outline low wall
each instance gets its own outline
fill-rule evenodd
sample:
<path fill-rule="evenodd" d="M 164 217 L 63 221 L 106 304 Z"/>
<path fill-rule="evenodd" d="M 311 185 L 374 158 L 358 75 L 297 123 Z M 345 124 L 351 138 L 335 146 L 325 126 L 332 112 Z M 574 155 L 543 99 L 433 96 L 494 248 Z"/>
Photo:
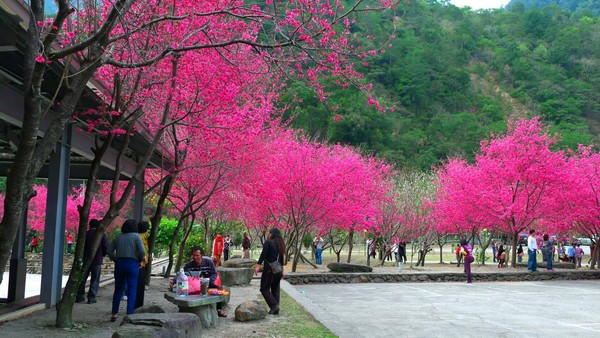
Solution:
<path fill-rule="evenodd" d="M 27 273 L 34 274 L 41 274 L 42 266 L 42 253 L 31 253 L 29 252 L 24 255 L 27 260 Z M 71 269 L 73 261 L 73 254 L 63 254 L 63 275 L 68 275 Z M 103 273 L 112 273 L 114 269 L 114 263 L 112 262 L 106 257 L 102 266 Z M 5 271 L 9 271 L 10 259 L 7 263 Z"/>
<path fill-rule="evenodd" d="M 444 273 L 440 272 L 422 273 L 408 273 L 382 274 L 384 273 L 333 273 L 303 274 L 287 273 L 284 278 L 288 282 L 293 285 L 312 284 L 343 283 L 390 283 L 409 282 L 413 283 L 426 282 L 465 282 L 466 278 L 464 273 Z M 510 281 L 533 281 L 556 280 L 581 280 L 600 279 L 600 270 L 579 270 L 575 271 L 559 271 L 551 272 L 541 271 L 533 273 L 529 272 L 476 273 L 473 273 L 474 282 Z"/>

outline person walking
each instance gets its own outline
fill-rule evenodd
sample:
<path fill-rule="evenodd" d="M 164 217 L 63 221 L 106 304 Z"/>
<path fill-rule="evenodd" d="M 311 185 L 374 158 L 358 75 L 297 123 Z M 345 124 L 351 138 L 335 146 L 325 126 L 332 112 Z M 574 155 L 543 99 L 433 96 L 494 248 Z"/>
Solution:
<path fill-rule="evenodd" d="M 267 241 L 265 241 L 261 254 L 255 266 L 255 274 L 258 274 L 262 268 L 260 287 L 260 291 L 268 305 L 270 309 L 269 314 L 278 315 L 280 310 L 279 306 L 280 302 L 280 282 L 283 276 L 283 273 L 277 274 L 273 274 L 269 263 L 277 261 L 283 266 L 283 256 L 286 250 L 286 247 L 280 230 L 276 228 L 272 228 L 269 232 Z M 264 262 L 264 267 L 261 266 Z"/>
<path fill-rule="evenodd" d="M 98 292 L 103 259 L 107 254 L 109 250 L 109 242 L 105 234 L 103 234 L 100 242 L 97 247 L 93 247 L 93 239 L 97 231 L 97 228 L 100 224 L 99 220 L 93 218 L 89 223 L 89 228 L 86 234 L 84 249 L 84 258 L 89 259 L 92 257 L 93 251 L 96 251 L 93 257 L 89 270 L 86 271 L 81 282 L 76 299 L 77 304 L 85 301 L 85 289 L 87 278 L 91 275 L 90 283 L 87 298 L 87 304 L 93 304 L 97 302 L 96 297 Z"/>
<path fill-rule="evenodd" d="M 250 258 L 250 251 L 251 243 L 248 232 L 244 232 L 243 235 L 242 244 L 241 242 L 243 253 L 242 257 L 245 258 Z"/>
<path fill-rule="evenodd" d="M 403 259 L 403 263 L 407 263 L 406 248 L 406 243 L 402 241 L 399 244 L 398 250 L 398 254 L 400 258 L 401 262 Z"/>
<path fill-rule="evenodd" d="M 375 241 L 372 241 L 371 245 L 370 243 L 370 254 L 374 260 L 376 258 L 376 254 L 378 249 L 377 243 L 376 245 Z"/>
<path fill-rule="evenodd" d="M 392 248 L 390 243 L 387 243 L 385 247 L 385 255 L 384 259 L 388 261 L 391 261 L 392 259 Z"/>
<path fill-rule="evenodd" d="M 517 249 L 517 257 L 518 263 L 522 263 L 522 257 L 523 259 L 524 252 L 522 244 L 519 244 L 519 247 Z"/>
<path fill-rule="evenodd" d="M 567 252 L 567 256 L 570 263 L 575 264 L 575 268 L 577 267 L 576 260 L 576 254 L 574 245 L 572 245 L 568 247 Z"/>
<path fill-rule="evenodd" d="M 72 237 L 71 233 L 67 232 L 66 240 L 67 246 L 67 253 L 70 254 L 72 253 L 73 241 L 73 235 Z"/>
<path fill-rule="evenodd" d="M 537 252 L 538 248 L 537 245 L 537 241 L 535 237 L 535 231 L 534 229 L 530 229 L 528 239 L 527 237 L 528 255 L 528 269 L 532 272 L 536 272 L 537 270 Z"/>
<path fill-rule="evenodd" d="M 497 262 L 498 252 L 498 247 L 495 242 L 493 242 L 491 247 L 493 255 L 493 262 Z"/>
<path fill-rule="evenodd" d="M 546 270 L 549 271 L 554 271 L 553 268 L 553 256 L 554 248 L 553 244 L 551 240 L 549 240 L 549 235 L 544 233 L 543 237 L 543 241 L 544 245 L 543 246 L 543 250 L 545 251 L 546 261 L 547 262 L 546 266 Z"/>
<path fill-rule="evenodd" d="M 457 267 L 460 267 L 460 263 L 461 263 L 463 257 L 461 253 L 461 248 L 460 244 L 457 244 L 455 252 L 455 254 L 457 262 Z"/>
<path fill-rule="evenodd" d="M 38 239 L 36 235 L 33 235 L 33 236 L 30 243 L 30 247 L 32 252 L 36 252 L 37 254 L 37 249 L 39 244 L 38 241 Z"/>
<path fill-rule="evenodd" d="M 317 234 L 313 241 L 313 245 L 315 246 L 315 258 L 316 264 L 321 265 L 322 263 L 322 253 L 323 249 L 324 241 L 321 236 Z"/>
<path fill-rule="evenodd" d="M 127 285 L 127 314 L 133 314 L 135 308 L 136 292 L 138 280 L 140 263 L 144 260 L 146 253 L 142 240 L 138 232 L 137 222 L 132 219 L 128 219 L 122 224 L 121 233 L 111 243 L 108 253 L 109 258 L 115 262 L 115 289 L 113 294 L 111 322 L 116 321 L 122 295 L 124 291 L 125 285 Z"/>
<path fill-rule="evenodd" d="M 229 258 L 230 254 L 230 250 L 233 245 L 233 242 L 229 234 L 227 234 L 224 240 L 223 255 L 224 253 L 224 261 L 227 261 Z"/>
<path fill-rule="evenodd" d="M 497 254 L 498 268 L 502 268 L 505 263 L 506 259 L 506 253 L 503 245 L 500 245 L 498 249 Z"/>
<path fill-rule="evenodd" d="M 143 260 L 140 264 L 138 275 L 138 281 L 137 285 L 135 307 L 136 309 L 144 305 L 144 300 L 146 284 L 146 280 L 147 266 L 148 265 L 150 252 L 149 252 L 147 235 L 150 225 L 147 221 L 143 221 L 138 223 L 137 230 L 140 236 L 146 253 Z"/>
<path fill-rule="evenodd" d="M 583 259 L 584 253 L 583 248 L 582 250 L 581 245 L 579 242 L 576 246 L 575 251 L 576 263 L 576 267 L 577 267 L 581 268 L 581 264 Z"/>
<path fill-rule="evenodd" d="M 466 275 L 467 279 L 467 283 L 471 284 L 473 280 L 472 278 L 471 265 L 474 261 L 474 257 L 472 253 L 472 248 L 465 239 L 462 239 L 460 243 L 461 249 L 461 253 L 464 257 L 464 271 Z"/>
<path fill-rule="evenodd" d="M 215 261 L 215 266 L 220 266 L 221 255 L 222 255 L 224 247 L 224 240 L 221 234 L 219 233 L 218 232 L 213 242 L 213 258 Z"/>

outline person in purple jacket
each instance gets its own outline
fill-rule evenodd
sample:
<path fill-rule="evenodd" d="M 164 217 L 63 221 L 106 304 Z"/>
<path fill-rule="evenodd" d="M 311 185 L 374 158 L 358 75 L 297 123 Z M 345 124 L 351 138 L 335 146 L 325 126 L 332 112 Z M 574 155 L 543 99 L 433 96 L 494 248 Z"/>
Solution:
<path fill-rule="evenodd" d="M 467 283 L 472 283 L 471 263 L 475 262 L 474 261 L 474 258 L 472 252 L 472 248 L 465 239 L 462 239 L 460 243 L 462 248 L 461 251 L 464 256 L 464 272 L 466 273 L 467 279 Z"/>
<path fill-rule="evenodd" d="M 87 303 L 90 304 L 96 303 L 96 296 L 98 292 L 101 271 L 101 267 L 103 262 L 103 257 L 107 255 L 109 247 L 109 242 L 105 234 L 103 234 L 100 244 L 94 256 L 90 269 L 86 271 L 80 285 L 76 299 L 77 304 L 85 301 L 85 287 L 88 276 L 91 274 L 90 284 L 87 299 Z M 87 258 L 91 256 L 93 250 L 92 245 L 92 241 L 96 233 L 97 228 L 100 223 L 96 218 L 89 221 L 89 229 L 86 233 L 86 237 L 84 249 L 84 256 Z"/>

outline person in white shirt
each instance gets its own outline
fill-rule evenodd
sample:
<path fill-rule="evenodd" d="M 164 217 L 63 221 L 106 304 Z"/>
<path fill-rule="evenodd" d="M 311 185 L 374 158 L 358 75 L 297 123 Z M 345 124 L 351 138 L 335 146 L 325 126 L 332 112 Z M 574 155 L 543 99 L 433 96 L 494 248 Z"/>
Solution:
<path fill-rule="evenodd" d="M 535 231 L 536 230 L 532 229 L 529 231 L 529 235 L 530 234 L 527 240 L 528 252 L 528 271 L 529 269 L 532 273 L 533 272 L 537 271 L 537 261 L 536 254 L 538 249 L 537 245 L 537 241 L 535 237 Z"/>
<path fill-rule="evenodd" d="M 321 237 L 322 236 L 318 235 L 314 238 L 313 243 L 315 247 L 315 252 L 316 264 L 322 264 L 322 253 L 324 241 Z"/>

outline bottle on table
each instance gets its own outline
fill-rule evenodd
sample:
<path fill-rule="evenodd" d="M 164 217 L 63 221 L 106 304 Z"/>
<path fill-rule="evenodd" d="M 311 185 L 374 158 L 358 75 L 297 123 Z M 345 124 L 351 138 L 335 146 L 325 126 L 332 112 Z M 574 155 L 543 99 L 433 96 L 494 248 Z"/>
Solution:
<path fill-rule="evenodd" d="M 182 269 L 178 272 L 177 277 L 177 296 L 181 296 L 183 297 L 188 295 L 189 285 L 188 278 L 183 269 Z"/>

